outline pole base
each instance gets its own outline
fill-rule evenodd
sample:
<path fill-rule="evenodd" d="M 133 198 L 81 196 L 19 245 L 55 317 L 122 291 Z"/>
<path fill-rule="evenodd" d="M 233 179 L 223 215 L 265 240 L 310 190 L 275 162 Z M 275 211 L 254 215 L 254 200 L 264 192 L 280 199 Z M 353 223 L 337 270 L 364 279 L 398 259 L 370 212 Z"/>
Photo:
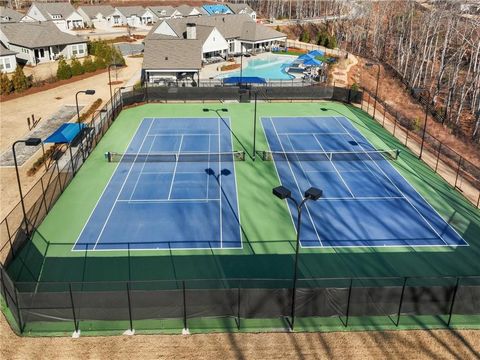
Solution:
<path fill-rule="evenodd" d="M 184 328 L 183 330 L 182 328 L 182 335 L 190 335 L 190 332 L 188 328 Z"/>
<path fill-rule="evenodd" d="M 74 331 L 72 334 L 72 338 L 77 339 L 75 338 L 80 338 L 81 330 L 77 330 L 79 331 Z"/>
<path fill-rule="evenodd" d="M 133 329 L 130 329 L 126 330 L 124 333 L 123 331 L 123 335 L 129 336 L 133 336 L 135 334 L 135 330 Z"/>

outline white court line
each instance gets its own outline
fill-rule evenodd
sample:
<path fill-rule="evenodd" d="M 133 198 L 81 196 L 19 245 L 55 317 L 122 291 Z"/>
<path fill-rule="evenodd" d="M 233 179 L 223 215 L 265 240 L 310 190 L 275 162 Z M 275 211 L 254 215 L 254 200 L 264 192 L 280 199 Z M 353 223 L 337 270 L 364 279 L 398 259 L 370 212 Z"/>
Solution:
<path fill-rule="evenodd" d="M 116 165 L 114 170 L 102 192 L 100 196 L 97 200 L 94 207 L 89 216 L 87 220 L 84 224 L 81 231 L 76 240 L 71 250 L 72 251 L 89 251 L 87 250 L 74 250 L 76 245 L 84 231 L 86 227 L 94 213 L 102 198 L 105 192 L 109 186 L 117 170 L 120 165 L 120 161 Z M 143 123 L 144 120 L 140 121 L 135 132 L 127 146 L 126 150 L 127 149 L 129 148 L 135 137 L 135 136 Z M 88 244 L 84 244 L 87 245 L 91 245 L 89 242 Z"/>
<path fill-rule="evenodd" d="M 305 204 L 305 207 L 316 234 L 318 240 L 323 247 L 322 242 L 318 233 L 314 222 L 307 204 Z M 303 195 L 303 193 L 299 186 L 298 182 L 295 175 L 293 171 L 289 160 L 287 158 L 287 163 L 292 174 L 296 185 L 300 193 L 300 195 Z M 282 142 L 278 135 L 275 125 L 271 117 L 270 116 L 270 121 L 272 125 L 275 132 L 275 134 L 278 140 L 283 151 L 284 152 L 286 151 L 285 150 Z M 296 232 L 298 229 L 297 230 L 295 225 Z"/>
<path fill-rule="evenodd" d="M 146 136 L 149 137 L 153 136 L 162 137 L 177 137 L 181 134 L 177 133 L 173 133 L 171 134 L 165 133 L 161 133 L 157 134 L 153 133 Z M 190 136 L 208 136 L 206 135 L 212 136 L 210 135 L 216 136 L 219 134 L 215 133 L 183 133 L 183 135 Z"/>
<path fill-rule="evenodd" d="M 145 157 L 145 160 L 140 171 L 136 181 L 133 189 L 130 195 L 129 199 L 131 200 L 134 195 L 140 179 L 143 174 L 143 169 L 144 169 L 147 162 L 147 157 Z M 150 154 L 152 148 L 154 144 L 156 137 L 157 136 L 155 136 L 149 148 L 147 155 Z M 135 160 L 134 163 L 136 160 L 135 158 Z"/>
<path fill-rule="evenodd" d="M 348 197 L 349 198 L 335 197 L 322 197 L 322 200 L 341 201 L 365 201 L 386 200 L 400 200 L 398 199 L 406 200 L 405 197 L 401 196 L 398 196 L 394 197 L 358 197 L 354 198 Z"/>
<path fill-rule="evenodd" d="M 407 201 L 420 216 L 423 220 L 435 233 L 446 246 L 449 246 L 439 233 L 436 230 L 426 219 L 416 207 L 412 203 L 410 200 L 398 187 L 389 177 L 379 165 L 371 157 L 361 144 L 357 141 L 353 135 L 349 131 L 349 136 L 355 141 L 357 142 L 361 149 L 365 151 L 372 160 L 375 165 L 380 171 L 388 180 L 398 191 L 403 196 L 404 196 Z M 335 120 L 348 132 L 348 131 L 343 125 L 343 124 L 334 117 Z M 370 144 L 368 140 L 360 134 L 364 141 Z M 401 174 L 392 166 L 392 167 L 401 177 Z M 418 193 L 413 187 L 411 188 Z M 390 165 L 388 161 L 384 160 Z M 439 217 L 443 220 L 441 216 Z M 450 225 L 447 223 L 448 227 Z M 464 238 L 460 237 L 462 240 Z M 424 199 L 427 204 L 426 200 Z M 411 245 L 414 246 L 416 245 Z"/>
<path fill-rule="evenodd" d="M 123 203 L 166 203 L 185 202 L 203 202 L 216 201 L 220 201 L 220 199 L 212 199 L 204 198 L 206 199 L 201 198 L 197 199 L 189 198 L 185 198 L 187 199 L 169 199 L 171 200 L 165 199 L 145 199 L 123 200 L 119 200 L 116 202 Z"/>
<path fill-rule="evenodd" d="M 347 189 L 350 193 L 353 198 L 355 198 L 355 196 L 344 179 L 343 178 L 340 173 L 336 167 L 334 163 L 330 158 L 329 160 L 330 162 L 340 178 L 342 182 L 343 182 Z M 322 151 L 326 153 L 325 150 L 322 145 L 318 139 L 315 135 L 313 135 L 316 141 L 320 147 L 321 147 Z"/>
<path fill-rule="evenodd" d="M 152 172 L 148 171 L 146 172 L 142 172 L 142 175 L 149 175 L 166 174 L 172 174 L 172 171 L 162 171 Z M 177 171 L 178 174 L 205 174 L 205 172 L 203 171 L 192 172 L 188 171 Z"/>
<path fill-rule="evenodd" d="M 300 132 L 290 133 L 287 132 L 283 133 L 278 133 L 279 136 L 289 136 L 308 135 L 347 135 L 347 133 L 343 132 L 324 132 L 306 133 Z"/>
<path fill-rule="evenodd" d="M 222 200 L 221 202 L 222 196 L 222 178 L 221 174 L 217 174 L 218 179 L 219 183 L 219 192 L 220 202 L 219 206 L 220 220 L 220 248 L 223 248 L 223 228 L 222 207 Z M 218 148 L 220 153 L 221 145 L 221 138 L 220 134 L 221 130 L 220 125 L 220 117 L 217 118 L 218 136 Z M 221 164 L 220 160 L 221 160 L 219 155 L 218 160 L 218 170 L 220 173 Z"/>
<path fill-rule="evenodd" d="M 173 187 L 176 174 L 176 170 L 178 165 L 178 158 L 177 158 L 175 164 L 174 170 L 171 183 L 170 186 L 168 197 L 170 200 Z M 183 142 L 184 136 L 182 133 L 180 143 L 177 153 L 177 157 L 180 154 L 181 149 Z"/>
<path fill-rule="evenodd" d="M 131 163 L 131 165 L 126 177 L 125 178 L 119 191 L 116 198 L 114 203 L 110 210 L 108 215 L 98 236 L 93 249 L 94 251 L 96 247 L 98 242 L 104 231 L 106 226 L 119 198 L 122 191 L 133 168 L 134 167 L 135 161 Z M 146 138 L 145 136 L 139 148 L 141 150 L 145 142 Z M 147 131 L 147 135 L 148 134 L 154 122 L 155 121 L 152 121 Z"/>
<path fill-rule="evenodd" d="M 210 175 L 207 174 L 207 178 L 206 193 L 206 197 L 208 200 L 209 194 L 209 183 Z M 209 133 L 208 138 L 208 150 L 210 153 L 211 143 L 211 137 Z M 207 169 L 211 168 L 210 167 L 210 156 L 208 156 Z"/>

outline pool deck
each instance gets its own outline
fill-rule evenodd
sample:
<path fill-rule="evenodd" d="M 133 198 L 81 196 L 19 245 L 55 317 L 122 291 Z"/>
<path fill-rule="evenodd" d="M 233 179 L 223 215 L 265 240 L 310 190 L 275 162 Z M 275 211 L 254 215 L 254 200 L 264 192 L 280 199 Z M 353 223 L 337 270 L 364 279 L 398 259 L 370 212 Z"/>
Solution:
<path fill-rule="evenodd" d="M 224 65 L 231 64 L 233 63 L 225 61 L 217 63 L 206 65 L 201 69 L 200 74 L 200 80 L 207 80 L 211 78 L 215 78 L 220 75 L 231 73 L 233 73 L 239 70 L 239 68 L 227 71 L 219 71 L 219 68 Z M 243 66 L 246 67 L 248 62 L 254 59 L 263 59 L 276 54 L 269 52 L 265 52 L 249 57 L 244 57 L 243 62 Z M 241 58 L 239 57 L 234 57 L 235 63 L 240 64 Z M 282 55 L 278 56 L 285 56 L 286 59 L 290 57 L 292 58 L 292 60 L 296 58 L 296 56 Z M 304 74 L 297 74 L 302 76 Z M 291 74 L 296 76 L 296 74 Z"/>

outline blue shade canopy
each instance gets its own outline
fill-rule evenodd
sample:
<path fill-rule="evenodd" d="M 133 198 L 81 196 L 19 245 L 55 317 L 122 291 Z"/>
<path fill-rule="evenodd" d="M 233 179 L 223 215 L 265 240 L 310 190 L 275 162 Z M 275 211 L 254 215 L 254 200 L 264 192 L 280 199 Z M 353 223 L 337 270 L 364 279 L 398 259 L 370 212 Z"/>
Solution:
<path fill-rule="evenodd" d="M 46 143 L 59 143 L 63 144 L 67 143 L 71 143 L 79 133 L 81 129 L 85 128 L 86 126 L 85 124 L 71 123 L 64 123 L 43 142 Z"/>
<path fill-rule="evenodd" d="M 302 54 L 304 55 L 300 55 L 297 59 L 298 60 L 307 60 L 312 59 L 315 57 L 308 54 Z"/>
<path fill-rule="evenodd" d="M 239 83 L 254 84 L 266 84 L 266 80 L 264 78 L 258 77 L 230 77 L 223 79 L 224 84 L 235 84 Z"/>
<path fill-rule="evenodd" d="M 207 5 L 203 5 L 203 9 L 210 15 L 221 14 L 232 14 L 232 12 L 228 6 L 221 4 L 209 4 Z"/>
<path fill-rule="evenodd" d="M 324 54 L 325 53 L 319 50 L 314 50 L 312 51 L 311 51 L 307 54 L 313 57 L 319 56 L 323 56 Z"/>
<path fill-rule="evenodd" d="M 319 66 L 323 63 L 322 62 L 313 58 L 310 58 L 312 59 L 306 60 L 302 63 L 307 66 Z"/>

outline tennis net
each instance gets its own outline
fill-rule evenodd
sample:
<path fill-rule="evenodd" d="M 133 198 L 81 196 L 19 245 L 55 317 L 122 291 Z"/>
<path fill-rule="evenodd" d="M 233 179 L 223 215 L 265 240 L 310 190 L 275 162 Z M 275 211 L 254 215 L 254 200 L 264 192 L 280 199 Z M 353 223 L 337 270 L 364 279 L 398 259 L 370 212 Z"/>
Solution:
<path fill-rule="evenodd" d="M 392 149 L 390 150 L 377 150 L 356 152 L 352 151 L 319 152 L 312 152 L 310 151 L 300 152 L 262 151 L 260 152 L 262 160 L 267 161 L 293 161 L 291 162 L 300 161 L 367 161 L 371 160 L 375 161 L 388 159 L 393 160 L 397 159 L 400 151 L 397 149 Z"/>
<path fill-rule="evenodd" d="M 142 163 L 149 162 L 210 162 L 235 161 L 245 161 L 245 151 L 234 151 L 232 152 L 206 153 L 207 152 L 185 153 L 125 153 L 109 152 L 105 153 L 105 157 L 108 162 L 138 162 Z"/>

